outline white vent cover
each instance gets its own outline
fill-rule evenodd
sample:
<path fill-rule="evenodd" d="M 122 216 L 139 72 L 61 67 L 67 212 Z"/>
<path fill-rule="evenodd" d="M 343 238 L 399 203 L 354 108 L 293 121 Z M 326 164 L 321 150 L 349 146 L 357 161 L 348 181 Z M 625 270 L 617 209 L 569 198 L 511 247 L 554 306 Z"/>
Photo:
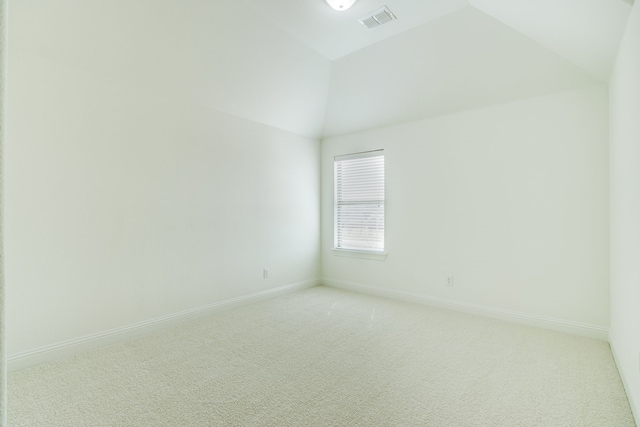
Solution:
<path fill-rule="evenodd" d="M 388 9 L 389 8 L 385 6 L 358 19 L 359 22 L 367 28 L 370 29 L 380 26 L 398 18 Z"/>

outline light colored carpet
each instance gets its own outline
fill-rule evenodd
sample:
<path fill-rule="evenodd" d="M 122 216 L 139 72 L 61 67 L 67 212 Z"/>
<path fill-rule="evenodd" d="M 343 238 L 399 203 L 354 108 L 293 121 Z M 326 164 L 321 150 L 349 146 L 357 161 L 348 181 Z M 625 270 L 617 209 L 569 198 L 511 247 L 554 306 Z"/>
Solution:
<path fill-rule="evenodd" d="M 318 287 L 222 313 L 159 333 L 13 373 L 9 377 L 9 426 L 471 426 L 634 426 L 633 417 L 608 345 L 604 342 L 447 311 L 360 295 L 324 287 Z"/>

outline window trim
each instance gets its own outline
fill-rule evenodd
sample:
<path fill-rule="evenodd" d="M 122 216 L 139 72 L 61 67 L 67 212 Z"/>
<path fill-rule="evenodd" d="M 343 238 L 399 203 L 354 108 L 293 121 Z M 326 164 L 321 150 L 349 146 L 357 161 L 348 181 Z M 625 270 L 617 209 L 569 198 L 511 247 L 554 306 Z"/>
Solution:
<path fill-rule="evenodd" d="M 387 252 L 375 252 L 356 250 L 348 250 L 344 249 L 332 248 L 332 252 L 334 256 L 346 257 L 351 258 L 367 259 L 374 260 L 385 261 L 387 256 Z"/>
<path fill-rule="evenodd" d="M 373 249 L 369 250 L 362 248 L 355 249 L 353 248 L 344 248 L 338 247 L 338 185 L 336 177 L 336 168 L 337 162 L 372 157 L 382 157 L 384 163 L 385 157 L 384 149 L 372 150 L 341 155 L 334 156 L 333 168 L 334 190 L 333 205 L 334 212 L 333 219 L 333 231 L 334 237 L 332 251 L 335 256 L 380 260 L 384 261 L 386 258 L 386 240 L 385 236 L 386 226 L 386 194 L 383 194 L 383 220 L 382 229 L 383 233 L 382 244 L 383 248 L 380 250 Z M 383 165 L 383 192 L 386 187 L 386 171 Z"/>

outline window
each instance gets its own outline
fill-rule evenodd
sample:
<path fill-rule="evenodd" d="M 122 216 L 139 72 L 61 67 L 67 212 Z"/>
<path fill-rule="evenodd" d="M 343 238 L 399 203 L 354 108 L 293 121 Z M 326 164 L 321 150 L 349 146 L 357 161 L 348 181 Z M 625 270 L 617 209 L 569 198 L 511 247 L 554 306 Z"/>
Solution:
<path fill-rule="evenodd" d="M 335 210 L 334 227 L 334 249 L 380 253 L 384 252 L 385 200 L 384 154 L 383 150 L 365 152 L 339 156 L 334 157 L 334 206 Z"/>

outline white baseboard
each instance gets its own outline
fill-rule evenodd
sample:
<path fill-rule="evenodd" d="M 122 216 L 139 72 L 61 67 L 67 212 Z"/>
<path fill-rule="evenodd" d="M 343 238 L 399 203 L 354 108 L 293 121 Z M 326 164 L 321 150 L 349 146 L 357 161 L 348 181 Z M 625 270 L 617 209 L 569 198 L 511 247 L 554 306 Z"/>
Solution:
<path fill-rule="evenodd" d="M 630 392 L 631 388 L 629 387 L 628 382 L 625 375 L 625 371 L 621 370 L 616 348 L 614 341 L 610 339 L 609 342 L 611 351 L 616 365 L 628 399 L 630 407 L 636 423 L 636 425 L 640 426 L 640 407 L 637 406 L 633 396 Z"/>
<path fill-rule="evenodd" d="M 321 282 L 317 279 L 312 279 L 279 287 L 194 308 L 125 326 L 108 330 L 18 353 L 7 356 L 7 367 L 10 372 L 74 355 L 81 352 L 142 336 L 168 328 L 184 322 L 195 320 L 220 311 L 245 305 L 265 299 L 316 286 Z"/>
<path fill-rule="evenodd" d="M 321 278 L 321 284 L 328 286 L 383 297 L 440 308 L 448 309 L 516 323 L 525 325 L 558 331 L 606 341 L 608 340 L 608 328 L 560 319 L 550 318 L 490 307 L 482 306 L 443 298 L 435 297 L 409 292 L 390 289 L 358 283 L 327 278 Z"/>

